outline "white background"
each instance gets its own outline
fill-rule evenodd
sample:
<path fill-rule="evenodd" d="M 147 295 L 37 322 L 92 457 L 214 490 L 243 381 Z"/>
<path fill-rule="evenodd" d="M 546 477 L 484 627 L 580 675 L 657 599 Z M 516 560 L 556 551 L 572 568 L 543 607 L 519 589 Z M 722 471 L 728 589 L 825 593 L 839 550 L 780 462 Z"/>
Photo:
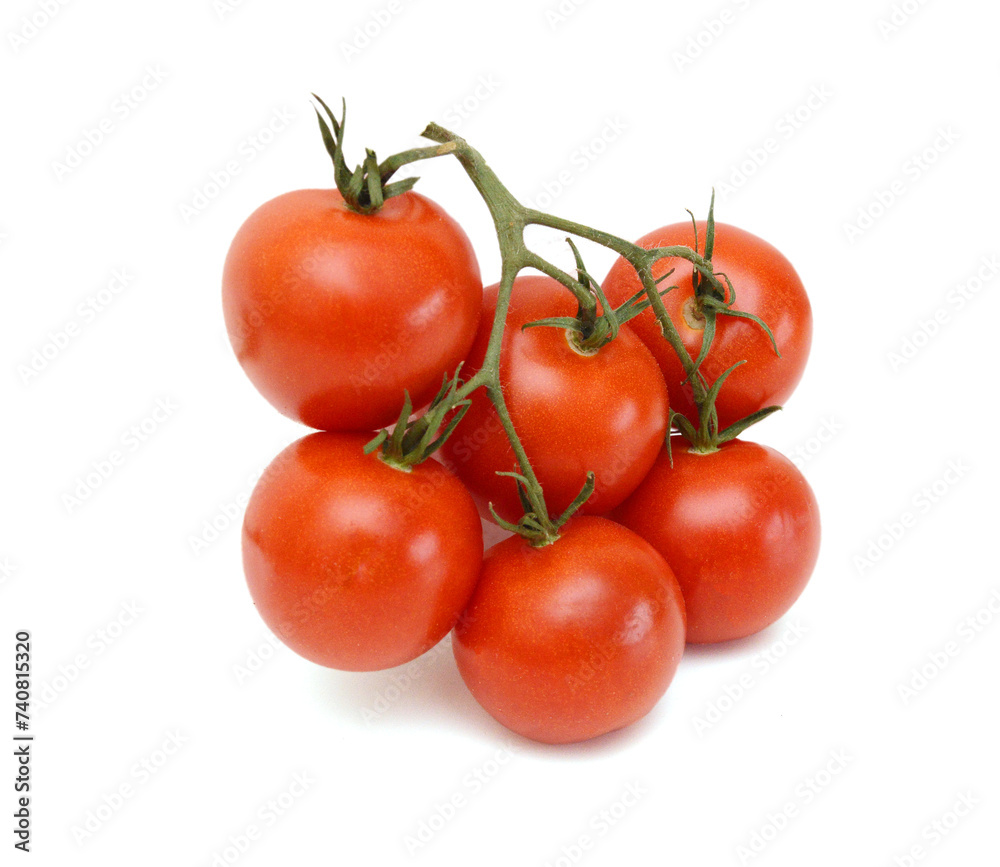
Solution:
<path fill-rule="evenodd" d="M 994 864 L 1000 777 L 996 673 L 1000 640 L 1000 580 L 996 563 L 996 380 L 998 116 L 997 4 L 982 2 L 840 2 L 507 2 L 501 6 L 442 0 L 337 4 L 303 0 L 48 3 L 11 0 L 0 15 L 3 145 L 0 235 L 3 436 L 0 529 L 0 654 L 11 673 L 15 629 L 31 630 L 34 664 L 33 862 L 40 864 L 664 864 Z M 237 513 L 263 465 L 305 430 L 275 413 L 244 378 L 227 344 L 220 309 L 220 267 L 233 232 L 257 205 L 286 190 L 332 183 L 307 96 L 313 89 L 332 102 L 347 97 L 351 161 L 372 145 L 383 156 L 414 144 L 432 119 L 467 136 L 521 199 L 630 238 L 705 209 L 714 184 L 718 217 L 768 238 L 795 263 L 812 298 L 817 329 L 809 369 L 786 410 L 749 435 L 801 458 L 825 518 L 822 556 L 809 589 L 784 620 L 751 640 L 688 652 L 665 699 L 640 725 L 584 745 L 549 748 L 508 736 L 466 693 L 447 647 L 398 671 L 359 675 L 322 670 L 271 644 L 242 584 Z M 459 218 L 475 242 L 486 281 L 496 280 L 498 259 L 486 211 L 456 164 L 422 164 L 420 188 Z M 125 460 L 77 506 L 64 499 L 117 448 Z M 5 759 L 2 788 L 4 829 L 11 825 L 13 759 Z M 3 737 L 14 735 L 12 676 L 1 704 Z M 540 251 L 564 258 L 561 238 L 539 237 Z M 124 289 L 99 299 L 117 270 L 128 275 Z M 612 259 L 588 250 L 588 262 L 601 274 Z M 195 551 L 211 521 L 223 529 Z"/>

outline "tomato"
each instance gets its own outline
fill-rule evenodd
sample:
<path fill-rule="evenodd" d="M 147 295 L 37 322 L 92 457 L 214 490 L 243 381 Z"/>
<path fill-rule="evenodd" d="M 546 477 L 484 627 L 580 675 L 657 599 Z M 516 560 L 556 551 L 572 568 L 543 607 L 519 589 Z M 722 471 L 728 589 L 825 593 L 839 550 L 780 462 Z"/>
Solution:
<path fill-rule="evenodd" d="M 377 213 L 365 216 L 348 208 L 337 190 L 300 190 L 281 195 L 258 208 L 238 230 L 226 259 L 223 278 L 224 311 L 229 336 L 239 361 L 257 389 L 281 412 L 312 427 L 329 430 L 369 430 L 395 422 L 402 408 L 405 388 L 418 408 L 432 398 L 441 384 L 443 373 L 453 371 L 468 350 L 475 334 L 482 304 L 482 284 L 475 254 L 463 230 L 435 203 L 412 191 L 389 199 Z"/>
<path fill-rule="evenodd" d="M 677 582 L 663 558 L 648 543 L 614 522 L 598 517 L 574 517 L 562 528 L 560 538 L 546 547 L 534 548 L 516 535 L 488 549 L 473 598 L 455 629 L 453 650 L 460 673 L 476 700 L 498 721 L 519 734 L 548 744 L 582 741 L 626 726 L 647 714 L 670 685 L 684 648 L 684 603 Z"/>
<path fill-rule="evenodd" d="M 781 357 L 775 353 L 771 340 L 756 322 L 719 314 L 713 344 L 700 369 L 711 383 L 736 362 L 745 361 L 726 381 L 716 401 L 720 430 L 769 405 L 781 405 L 790 397 L 802 375 L 809 353 L 812 331 L 811 308 L 801 280 L 789 261 L 769 243 L 734 226 L 717 223 L 712 261 L 714 270 L 728 275 L 736 294 L 733 308 L 755 314 L 770 327 Z M 651 272 L 657 278 L 673 268 L 677 270 L 660 286 L 677 285 L 662 300 L 690 356 L 696 360 L 701 349 L 704 323 L 695 301 L 691 264 L 682 259 L 660 259 Z M 692 390 L 676 354 L 664 337 L 651 309 L 628 322 L 657 358 L 667 383 L 672 408 L 697 424 L 698 418 L 692 397 Z M 602 285 L 610 303 L 618 305 L 643 288 L 638 276 L 626 259 L 617 260 Z M 667 226 L 644 236 L 636 243 L 643 248 L 678 245 L 695 246 L 694 229 L 690 221 Z M 704 251 L 706 222 L 697 223 L 700 252 Z"/>
<path fill-rule="evenodd" d="M 370 434 L 313 432 L 289 446 L 273 460 L 252 493 L 243 524 L 243 563 L 249 590 L 263 620 L 285 644 L 301 656 L 322 665 L 345 670 L 377 670 L 407 663 L 434 645 L 452 628 L 471 595 L 483 556 L 482 526 L 473 502 L 459 481 L 432 458 L 405 472 L 361 451 Z"/>
<path fill-rule="evenodd" d="M 792 462 L 771 447 L 734 439 L 710 454 L 694 453 L 681 437 L 671 439 L 673 467 L 665 448 L 644 482 L 614 513 L 614 518 L 649 541 L 671 565 L 683 591 L 686 605 L 688 642 L 713 643 L 752 635 L 779 619 L 801 594 L 816 564 L 820 541 L 820 521 L 817 503 L 810 486 Z"/>
<path fill-rule="evenodd" d="M 548 509 L 554 517 L 562 513 L 580 492 L 589 470 L 596 474 L 596 489 L 580 513 L 601 515 L 622 501 L 639 483 L 652 464 L 664 440 L 668 422 L 667 390 L 653 356 L 625 325 L 615 339 L 590 355 L 577 350 L 565 329 L 544 326 L 521 330 L 523 324 L 552 316 L 576 316 L 577 303 L 568 290 L 551 277 L 530 275 L 515 279 L 500 360 L 500 378 L 511 419 L 543 489 Z M 495 472 L 519 470 L 514 453 L 484 388 L 473 393 L 469 410 L 441 451 L 482 505 L 491 501 L 500 517 L 516 523 L 523 514 L 514 481 Z M 463 376 L 481 368 L 497 303 L 498 285 L 485 289 L 484 309 L 477 337 L 463 369 Z"/>

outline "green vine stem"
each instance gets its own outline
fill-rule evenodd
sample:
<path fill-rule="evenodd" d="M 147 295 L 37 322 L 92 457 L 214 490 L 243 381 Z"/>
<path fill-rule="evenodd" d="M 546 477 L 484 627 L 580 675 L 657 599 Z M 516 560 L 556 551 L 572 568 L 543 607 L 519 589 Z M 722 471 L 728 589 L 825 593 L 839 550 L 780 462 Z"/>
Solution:
<path fill-rule="evenodd" d="M 449 154 L 457 159 L 489 209 L 496 231 L 502 262 L 496 310 L 482 367 L 469 379 L 459 385 L 457 375 L 432 404 L 430 428 L 422 418 L 406 426 L 407 406 L 399 423 L 408 433 L 404 435 L 381 433 L 370 445 L 370 451 L 382 445 L 383 458 L 402 467 L 420 460 L 449 433 L 455 422 L 440 436 L 432 438 L 447 411 L 464 411 L 469 394 L 483 387 L 507 436 L 521 471 L 511 474 L 517 483 L 526 514 L 517 526 L 501 521 L 501 525 L 519 533 L 535 546 L 547 545 L 559 538 L 559 529 L 590 495 L 595 483 L 591 473 L 571 508 L 554 520 L 548 513 L 541 486 L 512 422 L 500 382 L 499 361 L 514 279 L 524 268 L 533 268 L 557 280 L 576 296 L 584 320 L 592 316 L 598 299 L 604 295 L 594 288 L 570 239 L 578 265 L 576 278 L 527 248 L 524 235 L 527 225 L 541 225 L 597 244 L 618 253 L 636 269 L 646 296 L 646 304 L 652 308 L 665 338 L 677 355 L 692 386 L 696 405 L 704 409 L 703 429 L 718 435 L 713 399 L 721 380 L 710 387 L 698 370 L 699 362 L 691 357 L 665 307 L 651 268 L 663 258 L 679 258 L 691 263 L 703 292 L 724 300 L 733 291 L 727 280 L 724 285 L 714 272 L 709 258 L 684 245 L 658 247 L 648 250 L 612 234 L 524 206 L 508 190 L 478 152 L 462 138 L 433 122 L 421 134 L 439 146 L 404 151 L 375 166 L 370 150 L 365 164 L 350 175 L 343 166 L 342 147 L 343 121 L 339 121 L 334 137 L 324 128 L 324 138 L 342 178 L 354 190 L 372 190 L 378 198 L 378 185 L 364 178 L 385 180 L 406 164 Z M 402 191 L 413 186 L 409 179 L 385 187 Z M 401 445 L 419 440 L 421 448 L 408 453 Z"/>
<path fill-rule="evenodd" d="M 453 390 L 449 401 L 462 402 L 477 388 L 484 387 L 510 443 L 520 469 L 516 477 L 526 507 L 526 515 L 516 529 L 538 546 L 557 540 L 559 528 L 584 501 L 578 497 L 572 508 L 555 520 L 549 516 L 541 487 L 513 424 L 500 383 L 499 370 L 500 354 L 513 284 L 518 273 L 525 268 L 533 268 L 559 281 L 576 297 L 582 310 L 592 308 L 595 304 L 593 291 L 579 280 L 528 249 L 525 242 L 525 228 L 532 224 L 552 228 L 612 249 L 631 263 L 641 277 L 644 289 L 665 337 L 678 354 L 695 390 L 695 399 L 703 399 L 709 392 L 664 306 L 651 268 L 661 258 L 674 257 L 690 261 L 706 284 L 725 292 L 708 261 L 687 246 L 672 246 L 646 250 L 614 235 L 526 207 L 520 203 L 499 179 L 478 152 L 463 139 L 433 122 L 423 131 L 423 136 L 439 144 L 442 151 L 455 156 L 486 204 L 495 226 L 502 262 L 496 312 L 482 366 L 474 376 Z M 442 155 L 434 148 L 412 150 L 393 156 L 381 166 L 396 170 L 407 163 Z M 593 479 L 589 478 L 580 495 L 585 498 L 593 487 Z"/>
<path fill-rule="evenodd" d="M 454 144 L 453 153 L 468 175 L 489 209 L 496 227 L 504 271 L 511 283 L 518 272 L 525 268 L 533 268 L 563 283 L 583 305 L 592 296 L 580 281 L 527 248 L 524 239 L 525 227 L 532 225 L 548 227 L 611 249 L 627 260 L 636 270 L 664 336 L 680 359 L 686 374 L 690 378 L 696 402 L 705 400 L 708 390 L 665 307 L 652 272 L 653 264 L 664 258 L 679 258 L 690 262 L 703 282 L 724 297 L 727 289 L 715 274 L 709 261 L 687 246 L 679 245 L 645 249 L 615 235 L 521 205 L 487 165 L 481 155 L 462 138 L 432 122 L 423 132 L 424 137 L 441 144 Z M 502 279 L 497 316 L 499 320 L 501 301 L 505 309 L 509 296 L 505 299 Z"/>

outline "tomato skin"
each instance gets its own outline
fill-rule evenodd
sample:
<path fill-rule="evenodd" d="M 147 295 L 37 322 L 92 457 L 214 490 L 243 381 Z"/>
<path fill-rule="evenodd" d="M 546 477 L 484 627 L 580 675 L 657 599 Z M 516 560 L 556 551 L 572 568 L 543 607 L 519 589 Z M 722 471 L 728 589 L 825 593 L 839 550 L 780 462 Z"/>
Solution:
<path fill-rule="evenodd" d="M 522 324 L 553 316 L 576 316 L 577 302 L 565 287 L 547 276 L 526 275 L 515 280 L 501 352 L 500 375 L 509 414 L 541 485 L 550 514 L 558 516 L 572 503 L 585 483 L 588 470 L 596 474 L 596 488 L 580 514 L 603 514 L 622 501 L 639 483 L 653 463 L 666 434 L 668 419 L 667 390 L 653 356 L 626 325 L 615 339 L 590 356 L 572 349 L 565 330 L 546 326 L 521 330 Z M 514 481 L 495 472 L 519 470 L 516 458 L 485 390 L 477 390 L 465 417 L 441 452 L 479 501 L 485 518 L 490 516 L 484 504 L 491 501 L 500 517 L 516 523 L 523 513 Z M 470 376 L 482 366 L 497 302 L 498 285 L 485 289 L 483 314 L 476 339 L 463 368 L 463 376 Z"/>
<path fill-rule="evenodd" d="M 473 591 L 483 554 L 482 526 L 472 499 L 459 481 L 432 458 L 406 472 L 386 465 L 375 455 L 364 455 L 361 449 L 371 434 L 313 432 L 289 446 L 274 459 L 253 491 L 245 515 L 242 540 L 244 569 L 250 593 L 263 620 L 287 646 L 303 657 L 324 666 L 353 671 L 379 670 L 409 662 L 434 645 L 451 630 Z"/>
<path fill-rule="evenodd" d="M 488 549 L 475 592 L 454 633 L 453 650 L 460 673 L 476 700 L 499 722 L 523 736 L 546 743 L 578 742 L 624 727 L 646 715 L 668 688 L 684 649 L 684 604 L 677 582 L 663 558 L 646 542 L 614 522 L 598 517 L 575 517 L 562 529 L 560 539 L 544 548 L 534 548 L 516 535 Z"/>
<path fill-rule="evenodd" d="M 412 191 L 392 198 L 373 216 L 350 211 L 337 191 L 308 189 L 285 193 L 259 207 L 238 230 L 227 255 L 223 277 L 223 306 L 228 333 L 240 364 L 259 391 L 282 413 L 309 426 L 326 430 L 369 430 L 393 423 L 402 409 L 404 388 L 409 390 L 415 408 L 427 403 L 439 389 L 444 372 L 452 372 L 471 346 L 481 312 L 482 284 L 472 245 L 459 226 L 434 202 Z"/>
<path fill-rule="evenodd" d="M 665 449 L 644 482 L 612 516 L 650 542 L 670 564 L 683 590 L 687 613 L 687 636 L 690 643 L 713 643 L 744 637 L 762 630 L 785 614 L 806 586 L 817 560 L 820 542 L 820 522 L 817 501 L 808 483 L 792 462 L 771 447 L 734 439 L 712 454 L 695 454 L 681 437 L 671 438 L 673 467 Z"/>
<path fill-rule="evenodd" d="M 755 314 L 770 327 L 782 357 L 778 357 L 767 334 L 754 322 L 729 316 L 717 316 L 716 336 L 700 371 L 712 382 L 734 363 L 747 361 L 727 378 L 716 403 L 721 429 L 767 406 L 783 404 L 792 394 L 803 373 L 812 341 L 812 310 L 801 280 L 792 265 L 777 249 L 759 237 L 731 225 L 716 223 L 713 269 L 728 276 L 736 292 L 734 308 Z M 698 424 L 691 388 L 678 358 L 663 336 L 652 310 L 647 310 L 628 323 L 656 356 L 669 388 L 671 407 Z M 692 359 L 698 358 L 704 332 L 684 315 L 694 296 L 691 264 L 681 259 L 662 259 L 651 270 L 655 278 L 673 268 L 677 269 L 660 287 L 677 286 L 663 296 L 664 304 Z M 602 285 L 611 304 L 620 304 L 642 289 L 641 281 L 627 260 L 617 259 Z M 669 225 L 643 236 L 635 243 L 645 249 L 676 245 L 696 246 L 694 230 L 691 221 Z M 703 251 L 707 223 L 698 221 L 699 252 Z"/>

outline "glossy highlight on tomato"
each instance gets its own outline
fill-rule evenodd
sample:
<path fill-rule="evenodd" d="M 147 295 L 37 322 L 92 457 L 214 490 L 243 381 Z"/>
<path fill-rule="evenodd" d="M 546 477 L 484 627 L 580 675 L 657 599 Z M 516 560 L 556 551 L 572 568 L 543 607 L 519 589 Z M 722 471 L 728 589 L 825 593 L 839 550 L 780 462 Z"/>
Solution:
<path fill-rule="evenodd" d="M 471 345 L 481 313 L 482 285 L 474 250 L 461 228 L 435 203 L 413 191 L 391 198 L 374 215 L 351 211 L 337 190 L 309 189 L 286 193 L 262 205 L 242 225 L 230 246 L 223 273 L 223 299 L 227 331 L 240 363 L 257 389 L 282 413 L 312 427 L 325 430 L 369 430 L 396 422 L 407 389 L 416 408 L 434 397 L 444 374 L 453 372 Z"/>
<path fill-rule="evenodd" d="M 816 565 L 820 542 L 820 519 L 816 498 L 802 474 L 789 459 L 769 447 L 735 439 L 709 454 L 698 454 L 678 435 L 671 439 L 672 462 L 665 448 L 642 485 L 612 514 L 615 519 L 650 542 L 670 564 L 684 593 L 689 643 L 715 643 L 752 635 L 781 618 L 802 593 Z"/>
<path fill-rule="evenodd" d="M 577 302 L 566 288 L 548 276 L 524 275 L 514 282 L 500 359 L 500 378 L 511 419 L 542 487 L 550 513 L 557 517 L 571 504 L 584 485 L 588 470 L 596 474 L 596 488 L 580 513 L 600 515 L 617 505 L 638 485 L 654 461 L 665 436 L 668 422 L 667 389 L 653 356 L 626 324 L 614 340 L 588 355 L 577 349 L 566 329 L 544 326 L 521 330 L 524 324 L 549 317 L 577 315 Z M 476 497 L 485 514 L 488 501 L 503 519 L 516 523 L 523 513 L 514 482 L 496 472 L 519 470 L 516 458 L 488 395 L 481 389 L 473 393 L 468 412 L 441 452 Z M 462 374 L 470 377 L 483 363 L 498 298 L 498 284 L 485 289 L 482 321 Z"/>
<path fill-rule="evenodd" d="M 536 549 L 516 535 L 488 549 L 474 596 L 455 629 L 453 649 L 459 671 L 476 700 L 500 723 L 526 737 L 550 744 L 583 741 L 626 726 L 646 715 L 669 687 L 685 645 L 684 606 L 681 591 L 669 567 L 652 546 L 626 528 L 599 517 L 574 517 L 562 529 L 558 541 Z"/>
<path fill-rule="evenodd" d="M 247 507 L 242 534 L 244 572 L 251 595 L 263 620 L 290 649 L 316 663 L 341 670 L 362 671 L 393 667 L 412 660 L 433 646 L 451 630 L 473 591 L 483 556 L 482 526 L 473 501 L 460 482 L 432 458 L 409 470 L 400 470 L 361 450 L 371 434 L 313 432 L 289 446 L 273 460 L 256 486 Z"/>
<path fill-rule="evenodd" d="M 770 338 L 758 324 L 745 319 L 719 315 L 711 348 L 700 369 L 710 384 L 732 365 L 746 361 L 728 377 L 716 402 L 720 430 L 765 407 L 783 404 L 791 396 L 803 373 L 811 345 L 813 313 L 803 285 L 791 263 L 767 241 L 734 226 L 716 222 L 712 268 L 727 275 L 736 292 L 734 308 L 756 315 L 770 327 L 781 357 L 776 354 Z M 674 272 L 660 287 L 677 286 L 663 296 L 664 304 L 692 360 L 698 357 L 702 344 L 704 321 L 695 303 L 691 264 L 684 260 L 669 258 L 660 260 L 651 271 L 658 278 L 673 268 Z M 628 323 L 656 356 L 669 390 L 671 407 L 697 425 L 698 419 L 691 388 L 676 353 L 663 336 L 652 310 L 646 310 Z M 620 304 L 643 288 L 638 276 L 627 260 L 617 259 L 602 285 L 611 304 Z M 695 246 L 695 228 L 690 221 L 665 226 L 638 239 L 637 245 L 644 248 L 679 245 Z M 703 252 L 707 226 L 706 221 L 697 222 L 698 252 Z"/>

